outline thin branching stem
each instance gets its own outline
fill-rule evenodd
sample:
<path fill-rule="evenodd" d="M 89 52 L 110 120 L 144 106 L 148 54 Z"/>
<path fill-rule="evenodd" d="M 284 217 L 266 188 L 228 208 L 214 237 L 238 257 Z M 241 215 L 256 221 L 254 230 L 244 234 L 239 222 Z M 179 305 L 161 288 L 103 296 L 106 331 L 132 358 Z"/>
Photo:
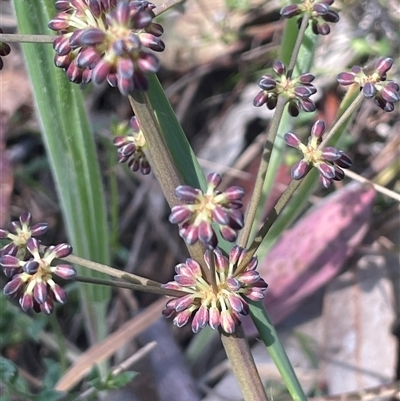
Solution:
<path fill-rule="evenodd" d="M 244 226 L 239 241 L 239 245 L 242 247 L 246 247 L 249 241 L 251 232 L 261 197 L 263 187 L 271 156 L 274 144 L 287 100 L 287 99 L 279 95 L 275 112 L 270 124 L 266 141 L 260 163 L 253 192 L 247 213 Z M 310 16 L 306 15 L 303 18 L 288 68 L 288 73 L 290 75 L 296 63 L 299 52 L 308 25 L 309 17 Z"/>
<path fill-rule="evenodd" d="M 240 325 L 233 334 L 227 334 L 220 328 L 221 339 L 225 350 L 240 388 L 245 401 L 268 401 L 263 384 L 259 375 L 247 340 L 242 326 Z"/>
<path fill-rule="evenodd" d="M 215 261 L 215 256 L 213 250 L 207 250 L 208 256 L 209 256 L 210 266 L 210 272 L 212 288 L 214 293 L 217 294 L 219 290 L 218 289 L 217 283 L 216 280 Z"/>
<path fill-rule="evenodd" d="M 104 264 L 99 263 L 89 260 L 74 255 L 70 255 L 62 259 L 65 261 L 85 267 L 99 272 L 104 273 L 110 276 L 122 279 L 122 278 L 127 279 L 129 276 L 129 281 L 149 287 L 156 287 L 160 288 L 162 284 L 158 282 L 130 273 L 123 271 L 117 269 Z"/>
<path fill-rule="evenodd" d="M 56 37 L 57 36 L 51 35 L 45 35 L 23 34 L 0 34 L 0 42 L 17 43 L 53 43 L 53 42 Z"/>
<path fill-rule="evenodd" d="M 334 125 L 324 137 L 321 143 L 317 148 L 322 149 L 341 127 L 362 103 L 364 99 L 364 96 L 362 90 L 342 115 L 336 122 Z"/>
<path fill-rule="evenodd" d="M 99 285 L 103 285 L 117 288 L 121 288 L 150 293 L 174 297 L 180 297 L 187 294 L 183 292 L 175 290 L 165 289 L 160 287 L 148 286 L 125 282 L 131 280 L 129 276 L 125 275 L 121 277 L 127 281 L 112 280 L 100 279 L 91 277 L 77 276 L 74 280 L 78 282 L 94 284 Z"/>

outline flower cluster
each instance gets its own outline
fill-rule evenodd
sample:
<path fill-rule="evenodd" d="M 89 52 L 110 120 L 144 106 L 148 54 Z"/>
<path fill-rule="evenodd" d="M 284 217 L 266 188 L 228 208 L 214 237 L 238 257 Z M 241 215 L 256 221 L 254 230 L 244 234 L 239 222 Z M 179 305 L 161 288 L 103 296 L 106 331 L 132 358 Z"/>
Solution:
<path fill-rule="evenodd" d="M 142 174 L 146 175 L 150 173 L 151 168 L 144 151 L 147 145 L 143 133 L 140 128 L 137 118 L 133 116 L 130 121 L 129 125 L 124 123 L 116 127 L 117 134 L 123 134 L 115 137 L 113 141 L 114 145 L 118 148 L 118 159 L 119 163 L 127 162 L 130 169 L 135 172 L 140 170 Z"/>
<path fill-rule="evenodd" d="M 0 239 L 7 239 L 11 241 L 0 249 L 0 256 L 7 255 L 11 255 L 23 260 L 24 260 L 27 255 L 27 250 L 26 246 L 27 242 L 31 237 L 35 237 L 43 235 L 47 231 L 48 225 L 45 223 L 40 223 L 30 226 L 31 222 L 31 215 L 29 212 L 25 212 L 20 215 L 19 220 L 11 222 L 8 230 L 0 228 Z"/>
<path fill-rule="evenodd" d="M 54 301 L 63 304 L 67 302 L 67 296 L 64 290 L 53 280 L 52 275 L 54 274 L 64 279 L 70 279 L 76 276 L 75 268 L 67 264 L 52 265 L 53 259 L 67 257 L 72 251 L 72 247 L 65 243 L 47 248 L 42 257 L 40 253 L 40 242 L 34 237 L 43 234 L 47 229 L 47 224 L 41 223 L 29 227 L 31 217 L 29 213 L 25 213 L 20 216 L 20 222 L 12 222 L 10 231 L 0 229 L 0 238 L 12 239 L 10 243 L 2 248 L 0 255 L 0 265 L 3 269 L 4 274 L 11 279 L 5 286 L 3 290 L 4 294 L 11 298 L 18 298 L 22 309 L 27 312 L 33 309 L 37 312 L 52 313 L 54 306 Z"/>
<path fill-rule="evenodd" d="M 156 56 L 146 50 L 163 51 L 165 46 L 160 37 L 163 32 L 161 25 L 153 22 L 153 12 L 154 4 L 147 1 L 109 0 L 57 0 L 55 6 L 60 11 L 49 24 L 49 28 L 62 33 L 55 40 L 53 46 L 56 52 L 55 61 L 56 66 L 65 69 L 69 80 L 78 83 L 86 83 L 92 81 L 99 84 L 107 80 L 111 86 L 117 86 L 123 95 L 127 95 L 135 89 L 146 90 L 147 84 L 146 73 L 158 71 L 159 62 Z"/>
<path fill-rule="evenodd" d="M 255 257 L 251 258 L 245 269 L 236 275 L 235 271 L 246 255 L 246 250 L 234 245 L 227 259 L 218 248 L 205 254 L 204 259 L 207 266 L 212 273 L 211 265 L 215 267 L 215 288 L 204 279 L 199 263 L 191 259 L 187 259 L 185 263 L 178 264 L 175 268 L 176 273 L 174 281 L 164 284 L 164 288 L 182 291 L 186 294 L 180 297 L 172 298 L 167 304 L 163 314 L 167 317 L 173 317 L 174 324 L 181 327 L 187 324 L 193 314 L 193 319 L 191 324 L 193 333 L 197 333 L 208 324 L 212 329 L 217 329 L 220 325 L 226 333 L 233 333 L 240 322 L 240 315 L 247 315 L 249 310 L 248 304 L 243 296 L 256 301 L 261 300 L 267 287 L 266 283 L 255 270 L 258 263 Z"/>
<path fill-rule="evenodd" d="M 10 46 L 6 43 L 4 42 L 0 42 L 0 70 L 2 70 L 4 65 L 2 58 L 3 57 L 7 56 L 10 52 L 11 50 Z M 3 33 L 3 31 L 1 27 L 0 29 L 0 33 Z"/>
<path fill-rule="evenodd" d="M 310 98 L 310 96 L 316 93 L 316 89 L 311 83 L 315 78 L 312 74 L 308 73 L 303 74 L 296 78 L 289 78 L 284 64 L 280 61 L 276 61 L 273 66 L 274 71 L 279 78 L 275 78 L 268 74 L 261 77 L 258 86 L 262 89 L 253 100 L 254 106 L 259 107 L 265 104 L 269 109 L 273 109 L 276 107 L 278 96 L 284 96 L 287 100 L 289 113 L 293 116 L 297 116 L 300 109 L 309 112 L 315 111 L 315 104 Z"/>
<path fill-rule="evenodd" d="M 386 75 L 392 66 L 393 62 L 392 58 L 386 58 L 382 57 L 377 62 L 374 71 L 370 74 L 366 74 L 362 68 L 358 66 L 353 67 L 350 72 L 343 72 L 338 75 L 337 79 L 340 84 L 345 86 L 354 84 L 358 84 L 362 90 L 365 98 L 369 99 L 374 98 L 377 105 L 385 111 L 390 112 L 394 110 L 394 104 L 400 100 L 399 85 L 393 81 L 387 81 L 387 76 Z"/>
<path fill-rule="evenodd" d="M 285 18 L 291 18 L 297 16 L 303 17 L 306 13 L 310 19 L 313 33 L 317 35 L 328 35 L 330 32 L 330 27 L 328 23 L 336 23 L 339 21 L 339 17 L 338 13 L 330 8 L 334 1 L 335 0 L 324 0 L 320 1 L 310 0 L 303 0 L 301 4 L 291 4 L 281 9 L 281 15 Z M 301 22 L 301 18 L 300 17 L 298 20 L 299 26 Z"/>
<path fill-rule="evenodd" d="M 319 146 L 322 141 L 322 137 L 325 131 L 325 122 L 319 119 L 312 127 L 307 146 L 303 144 L 298 136 L 291 132 L 287 132 L 284 136 L 286 143 L 290 146 L 299 149 L 303 154 L 303 158 L 292 167 L 291 174 L 293 179 L 298 180 L 302 178 L 309 172 L 312 167 L 316 167 L 320 173 L 319 180 L 323 187 L 328 188 L 331 186 L 334 180 L 338 181 L 343 180 L 344 176 L 343 168 L 349 168 L 352 164 L 351 160 L 344 152 L 333 147 L 327 147 L 320 149 Z"/>
<path fill-rule="evenodd" d="M 220 184 L 222 179 L 220 175 L 215 173 L 210 173 L 207 178 L 208 185 L 206 192 L 186 185 L 183 185 L 176 188 L 176 195 L 180 201 L 185 201 L 188 203 L 177 205 L 172 208 L 169 220 L 171 223 L 180 225 L 180 234 L 187 244 L 191 245 L 199 240 L 208 247 L 216 247 L 217 243 L 217 237 L 212 224 L 216 224 L 223 238 L 232 242 L 236 240 L 237 236 L 237 231 L 243 227 L 244 221 L 243 213 L 239 210 L 242 206 L 242 200 L 244 193 L 242 188 L 235 186 L 231 186 L 222 192 L 216 189 Z"/>

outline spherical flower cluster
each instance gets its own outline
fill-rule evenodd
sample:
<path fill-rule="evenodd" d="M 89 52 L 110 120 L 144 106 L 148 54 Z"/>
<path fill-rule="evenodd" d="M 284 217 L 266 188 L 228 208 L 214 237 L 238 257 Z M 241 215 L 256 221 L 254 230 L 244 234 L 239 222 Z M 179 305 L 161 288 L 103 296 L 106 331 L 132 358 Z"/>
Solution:
<path fill-rule="evenodd" d="M 310 19 L 313 33 L 317 35 L 328 35 L 330 32 L 330 27 L 328 23 L 336 23 L 339 21 L 339 17 L 338 13 L 330 8 L 334 1 L 335 0 L 324 0 L 320 1 L 310 0 L 303 0 L 301 4 L 291 4 L 281 9 L 281 15 L 285 18 L 291 18 L 297 16 L 302 16 L 307 13 Z M 298 20 L 299 26 L 301 22 L 301 17 Z"/>
<path fill-rule="evenodd" d="M 3 42 L 0 42 L 0 70 L 2 70 L 4 65 L 3 59 L 1 58 L 6 56 L 10 53 L 11 49 L 10 47 L 7 43 Z M 3 33 L 3 31 L 0 27 L 0 33 Z"/>
<path fill-rule="evenodd" d="M 351 160 L 344 152 L 333 147 L 326 147 L 321 149 L 317 146 L 322 142 L 322 137 L 325 131 L 325 122 L 319 119 L 312 127 L 307 146 L 303 144 L 298 136 L 292 132 L 288 132 L 283 136 L 287 144 L 300 150 L 303 154 L 303 159 L 298 162 L 292 167 L 291 174 L 293 179 L 298 180 L 302 178 L 309 172 L 312 167 L 316 167 L 320 173 L 319 180 L 323 187 L 328 188 L 331 186 L 334 180 L 338 181 L 343 180 L 344 176 L 343 168 L 349 168 L 352 164 Z"/>
<path fill-rule="evenodd" d="M 7 239 L 11 241 L 0 249 L 0 256 L 7 255 L 11 255 L 23 260 L 24 260 L 27 255 L 27 250 L 26 246 L 27 242 L 31 237 L 35 237 L 43 235 L 47 231 L 48 225 L 45 223 L 40 223 L 30 226 L 31 222 L 31 215 L 29 212 L 25 212 L 20 215 L 19 220 L 11 222 L 8 230 L 0 228 L 0 239 Z"/>
<path fill-rule="evenodd" d="M 187 185 L 183 185 L 176 188 L 176 195 L 180 201 L 185 201 L 188 203 L 175 206 L 172 208 L 169 220 L 171 223 L 180 225 L 180 234 L 187 244 L 191 245 L 197 242 L 198 240 L 208 247 L 216 247 L 217 243 L 217 237 L 212 224 L 216 224 L 223 238 L 232 242 L 236 240 L 237 236 L 237 231 L 243 227 L 244 221 L 243 213 L 239 210 L 242 206 L 242 199 L 244 195 L 244 190 L 236 186 L 231 186 L 222 192 L 216 189 L 220 184 L 222 179 L 220 175 L 215 173 L 210 173 L 207 178 L 208 185 L 206 192 Z"/>
<path fill-rule="evenodd" d="M 253 101 L 254 106 L 259 107 L 265 104 L 269 109 L 273 109 L 276 107 L 278 96 L 282 96 L 286 98 L 288 103 L 288 110 L 291 116 L 298 116 L 300 108 L 306 112 L 311 112 L 315 110 L 315 104 L 309 97 L 316 93 L 316 89 L 311 83 L 315 78 L 312 74 L 308 73 L 303 74 L 296 78 L 289 78 L 287 74 L 285 65 L 281 61 L 276 61 L 273 66 L 274 71 L 279 78 L 275 78 L 269 74 L 262 76 L 258 84 L 262 91 L 257 94 Z"/>
<path fill-rule="evenodd" d="M 90 81 L 99 84 L 107 80 L 111 86 L 117 86 L 123 95 L 127 95 L 136 89 L 141 90 L 147 89 L 147 80 L 144 74 L 157 71 L 159 67 L 159 62 L 156 56 L 146 50 L 163 51 L 165 46 L 160 37 L 163 32 L 161 25 L 153 22 L 154 14 L 152 10 L 155 6 L 148 1 L 116 0 L 57 0 L 55 6 L 60 11 L 49 24 L 50 29 L 58 31 L 62 34 L 55 39 L 53 46 L 57 54 L 55 58 L 55 65 L 66 70 L 68 79 L 77 83 L 86 83 Z"/>
<path fill-rule="evenodd" d="M 123 133 L 123 135 L 116 136 L 113 141 L 114 145 L 118 147 L 118 159 L 119 163 L 127 162 L 130 169 L 135 172 L 138 171 L 145 175 L 149 174 L 151 170 L 150 165 L 144 152 L 147 146 L 143 133 L 140 128 L 137 118 L 134 115 L 131 119 L 129 124 L 120 124 L 116 129 L 119 134 Z"/>
<path fill-rule="evenodd" d="M 65 304 L 67 300 L 67 296 L 64 290 L 57 284 L 53 281 L 52 273 L 64 279 L 70 279 L 76 276 L 76 270 L 68 264 L 50 265 L 55 258 L 62 258 L 68 256 L 72 251 L 72 247 L 67 244 L 62 244 L 50 247 L 46 250 L 43 256 L 40 256 L 39 249 L 40 244 L 38 240 L 34 238 L 29 238 L 26 244 L 27 249 L 33 258 L 25 261 L 9 254 L 0 257 L 0 263 L 7 277 L 12 277 L 11 281 L 6 284 L 3 290 L 4 294 L 11 298 L 18 298 L 21 307 L 26 313 L 33 309 L 37 312 L 41 311 L 47 314 L 52 313 L 54 306 L 54 301 Z"/>
<path fill-rule="evenodd" d="M 246 255 L 246 251 L 234 245 L 229 255 L 229 259 L 217 248 L 206 253 L 204 257 L 207 266 L 212 275 L 211 265 L 215 266 L 215 288 L 204 279 L 199 263 L 191 259 L 187 259 L 185 263 L 178 264 L 175 269 L 174 281 L 164 284 L 164 288 L 182 291 L 188 294 L 169 300 L 163 313 L 165 317 L 173 317 L 173 321 L 176 326 L 181 327 L 187 324 L 193 314 L 193 319 L 191 324 L 193 333 L 197 333 L 208 324 L 214 330 L 221 326 L 226 333 L 233 333 L 240 322 L 240 315 L 248 315 L 249 307 L 244 297 L 257 301 L 263 298 L 267 285 L 256 270 L 258 262 L 255 257 L 251 258 L 246 268 L 236 275 L 235 271 Z M 210 257 L 215 258 L 211 262 Z"/>
<path fill-rule="evenodd" d="M 374 98 L 377 105 L 385 111 L 390 112 L 394 110 L 394 104 L 400 100 L 399 85 L 393 81 L 387 81 L 387 76 L 386 75 L 392 66 L 393 62 L 392 58 L 380 58 L 376 63 L 374 71 L 370 74 L 366 74 L 362 68 L 358 66 L 354 66 L 351 70 L 351 72 L 343 72 L 338 75 L 337 79 L 340 84 L 345 86 L 354 84 L 358 84 L 362 90 L 365 98 L 369 99 Z"/>

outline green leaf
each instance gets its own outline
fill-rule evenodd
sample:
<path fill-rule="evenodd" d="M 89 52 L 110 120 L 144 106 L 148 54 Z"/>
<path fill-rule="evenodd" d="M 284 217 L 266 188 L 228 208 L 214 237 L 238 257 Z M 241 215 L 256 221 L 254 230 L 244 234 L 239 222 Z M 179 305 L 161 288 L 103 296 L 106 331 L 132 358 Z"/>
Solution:
<path fill-rule="evenodd" d="M 54 54 L 51 44 L 23 44 L 23 50 L 27 67 L 30 77 L 36 105 L 42 128 L 43 139 L 49 159 L 69 239 L 76 255 L 107 264 L 109 260 L 109 241 L 104 194 L 94 141 L 90 128 L 79 87 L 69 82 L 62 70 L 55 67 L 53 62 Z M 110 289 L 105 286 L 82 285 L 80 287 L 81 304 L 89 337 L 93 343 L 106 336 L 106 309 L 110 296 Z M 46 25 L 55 14 L 54 0 L 15 0 L 14 4 L 20 33 L 51 34 Z M 79 274 L 94 277 L 100 277 L 99 273 L 79 268 Z"/>

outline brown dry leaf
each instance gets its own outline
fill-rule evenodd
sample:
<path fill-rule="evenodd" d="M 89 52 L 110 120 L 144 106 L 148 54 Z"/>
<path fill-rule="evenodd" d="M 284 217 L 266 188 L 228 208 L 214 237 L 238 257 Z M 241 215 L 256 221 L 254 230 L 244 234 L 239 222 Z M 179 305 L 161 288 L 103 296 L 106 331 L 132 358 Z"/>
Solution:
<path fill-rule="evenodd" d="M 106 339 L 101 342 L 96 344 L 80 355 L 76 361 L 65 373 L 56 384 L 55 389 L 59 391 L 68 391 L 73 387 L 89 373 L 93 366 L 112 356 L 115 352 L 160 318 L 160 314 L 165 305 L 165 299 L 160 299 L 147 308 L 147 309 L 124 324 L 116 331 L 109 335 Z"/>
<path fill-rule="evenodd" d="M 387 274 L 384 257 L 377 255 L 366 255 L 358 261 L 356 269 L 345 273 L 334 280 L 328 287 L 324 302 L 323 318 L 325 331 L 324 352 L 324 380 L 327 384 L 329 393 L 339 393 L 357 390 L 392 382 L 395 372 L 397 347 L 395 338 L 391 333 L 391 326 L 395 320 L 394 301 L 394 291 Z"/>

